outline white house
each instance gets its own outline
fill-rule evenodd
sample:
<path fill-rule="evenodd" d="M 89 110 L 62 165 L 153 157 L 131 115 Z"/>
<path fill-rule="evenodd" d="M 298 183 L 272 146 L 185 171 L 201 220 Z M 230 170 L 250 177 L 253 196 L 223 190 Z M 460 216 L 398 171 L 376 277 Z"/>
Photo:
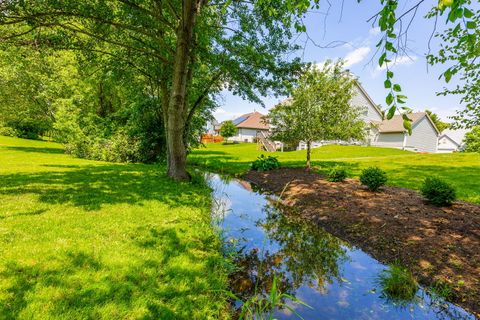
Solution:
<path fill-rule="evenodd" d="M 240 142 L 255 142 L 258 133 L 263 132 L 266 134 L 268 134 L 270 128 L 268 124 L 265 120 L 265 116 L 258 112 L 254 111 L 254 112 L 243 115 L 233 120 L 233 122 L 236 126 L 238 130 L 236 135 L 228 139 L 230 140 Z"/>
<path fill-rule="evenodd" d="M 445 129 L 441 134 L 438 140 L 438 146 L 437 153 L 448 153 L 462 151 L 464 148 L 464 139 L 467 132 L 468 134 L 468 130 L 464 129 L 455 129 L 457 130 L 449 129 Z"/>
<path fill-rule="evenodd" d="M 412 133 L 410 136 L 403 125 L 403 119 L 401 115 L 396 115 L 390 120 L 384 120 L 377 125 L 372 131 L 373 135 L 372 145 L 376 146 L 396 148 L 417 152 L 437 153 L 437 149 L 439 132 L 435 125 L 427 113 L 423 112 L 408 113 L 408 117 L 412 120 Z"/>

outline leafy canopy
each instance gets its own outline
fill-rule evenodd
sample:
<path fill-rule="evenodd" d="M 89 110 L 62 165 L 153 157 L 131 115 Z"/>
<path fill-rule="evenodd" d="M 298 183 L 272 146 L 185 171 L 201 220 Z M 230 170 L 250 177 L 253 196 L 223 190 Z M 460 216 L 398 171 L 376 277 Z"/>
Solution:
<path fill-rule="evenodd" d="M 226 139 L 227 139 L 236 135 L 237 133 L 237 128 L 233 122 L 231 121 L 224 121 L 220 129 L 220 135 Z"/>

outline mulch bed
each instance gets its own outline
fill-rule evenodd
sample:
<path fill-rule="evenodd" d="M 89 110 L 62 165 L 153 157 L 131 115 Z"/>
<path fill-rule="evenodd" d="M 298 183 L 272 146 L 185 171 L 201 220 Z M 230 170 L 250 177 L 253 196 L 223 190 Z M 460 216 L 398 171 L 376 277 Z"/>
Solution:
<path fill-rule="evenodd" d="M 329 232 L 370 254 L 378 260 L 388 264 L 398 261 L 410 268 L 421 284 L 431 285 L 437 282 L 445 282 L 453 287 L 453 296 L 449 299 L 480 317 L 480 206 L 464 202 L 455 202 L 452 206 L 441 208 L 428 204 L 416 191 L 394 187 L 385 187 L 376 193 L 370 192 L 356 180 L 349 180 L 339 183 L 329 182 L 317 173 L 300 168 L 284 168 L 266 172 L 249 171 L 243 178 L 272 193 L 280 194 L 284 204 L 294 208 L 304 217 L 313 221 Z"/>

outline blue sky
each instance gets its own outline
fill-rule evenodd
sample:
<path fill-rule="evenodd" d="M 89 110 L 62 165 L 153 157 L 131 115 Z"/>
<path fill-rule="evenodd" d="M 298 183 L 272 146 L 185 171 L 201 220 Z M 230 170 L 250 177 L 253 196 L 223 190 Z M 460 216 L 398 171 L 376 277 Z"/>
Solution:
<path fill-rule="evenodd" d="M 345 59 L 347 68 L 359 77 L 360 81 L 376 103 L 384 105 L 386 90 L 382 87 L 386 72 L 378 67 L 378 55 L 374 57 L 376 44 L 380 38 L 379 29 L 374 27 L 366 21 L 380 9 L 379 0 L 364 0 L 359 4 L 353 0 L 346 0 L 342 12 L 340 0 L 331 0 L 332 5 L 326 17 L 325 13 L 328 9 L 327 1 L 322 1 L 322 7 L 318 10 L 310 11 L 305 18 L 308 35 L 316 44 L 324 46 L 333 41 L 341 41 L 345 43 L 335 48 L 321 48 L 309 41 L 297 55 L 307 62 L 321 63 L 327 59 Z M 445 67 L 437 66 L 427 66 L 425 56 L 428 51 L 428 40 L 433 29 L 433 20 L 426 20 L 422 17 L 437 1 L 425 1 L 425 3 L 418 12 L 408 34 L 408 55 L 400 55 L 397 59 L 396 64 L 393 68 L 396 81 L 401 84 L 404 92 L 408 97 L 408 106 L 416 111 L 422 111 L 427 108 L 440 115 L 443 120 L 448 120 L 447 116 L 453 115 L 461 106 L 459 96 L 437 96 L 436 92 L 441 91 L 445 84 L 443 80 L 437 79 Z M 224 91 L 221 106 L 215 113 L 216 118 L 221 121 L 234 118 L 239 115 L 256 110 L 264 114 L 282 99 L 270 97 L 264 98 L 266 109 L 256 104 L 245 101 L 241 98 Z M 416 1 L 406 0 L 401 2 L 400 9 L 408 8 Z M 438 43 L 434 38 L 431 47 L 434 53 L 438 47 Z M 303 45 L 306 37 L 302 36 L 297 42 Z M 443 23 L 444 18 L 438 20 Z"/>

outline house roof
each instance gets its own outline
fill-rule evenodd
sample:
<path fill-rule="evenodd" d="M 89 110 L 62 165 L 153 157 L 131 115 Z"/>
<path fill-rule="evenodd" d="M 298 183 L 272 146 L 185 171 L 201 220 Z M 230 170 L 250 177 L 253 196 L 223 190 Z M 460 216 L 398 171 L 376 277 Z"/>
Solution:
<path fill-rule="evenodd" d="M 233 121 L 237 128 L 244 128 L 257 129 L 266 130 L 270 129 L 268 124 L 265 120 L 265 116 L 264 115 L 256 111 L 251 113 L 245 114 L 239 117 L 234 120 Z"/>
<path fill-rule="evenodd" d="M 379 127 L 378 128 L 379 132 L 384 133 L 392 133 L 407 132 L 403 125 L 403 119 L 402 115 L 395 115 L 392 119 L 388 120 L 386 119 L 379 123 Z M 434 129 L 435 129 L 438 134 L 439 132 L 435 125 L 428 115 L 424 112 L 415 112 L 407 115 L 412 121 L 412 127 L 417 123 L 423 118 L 426 117 L 430 122 Z"/>
<path fill-rule="evenodd" d="M 440 138 L 445 137 L 446 137 L 459 146 L 461 146 L 465 137 L 466 133 L 470 132 L 468 131 L 470 130 L 462 129 L 447 129 L 442 132 Z"/>

